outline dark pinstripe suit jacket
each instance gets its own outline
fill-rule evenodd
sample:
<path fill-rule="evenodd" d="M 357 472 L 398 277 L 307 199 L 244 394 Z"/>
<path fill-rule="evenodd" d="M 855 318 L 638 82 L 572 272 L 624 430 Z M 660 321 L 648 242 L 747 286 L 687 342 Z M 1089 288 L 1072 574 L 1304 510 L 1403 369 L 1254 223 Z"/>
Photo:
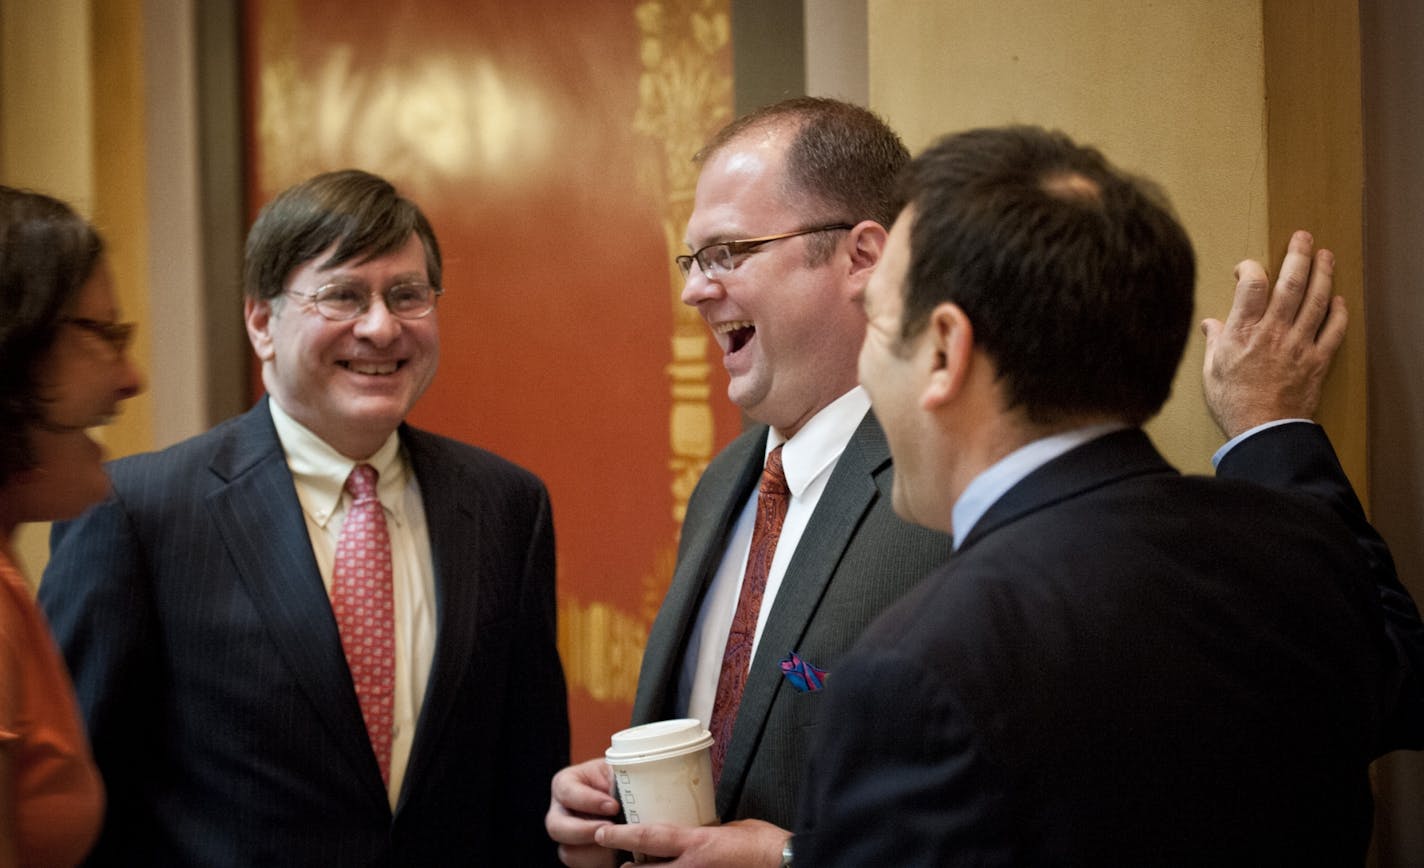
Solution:
<path fill-rule="evenodd" d="M 533 475 L 489 453 L 408 427 L 400 431 L 424 500 L 435 573 L 438 634 L 430 676 L 402 792 L 393 817 L 372 753 L 288 468 L 264 401 L 252 410 L 172 449 L 113 462 L 114 497 L 70 524 L 57 526 L 40 598 L 71 668 L 110 801 L 104 834 L 90 862 L 108 865 L 338 865 L 549 864 L 555 856 L 542 827 L 550 776 L 567 762 L 568 726 L 564 683 L 555 648 L 554 549 L 550 508 L 545 488 Z"/>
<path fill-rule="evenodd" d="M 718 813 L 724 821 L 750 816 L 791 828 L 809 742 L 824 692 L 798 693 L 781 674 L 779 660 L 793 650 L 808 662 L 830 671 L 828 684 L 834 683 L 837 660 L 879 612 L 913 586 L 950 553 L 950 538 L 904 523 L 893 514 L 890 498 L 893 470 L 883 431 L 871 412 L 867 414 L 843 452 L 788 567 L 753 660 L 717 792 Z M 731 527 L 761 475 L 768 428 L 758 426 L 739 437 L 710 463 L 689 502 L 672 584 L 652 628 L 642 664 L 633 716 L 635 724 L 673 716 L 683 656 L 706 590 L 722 558 Z"/>

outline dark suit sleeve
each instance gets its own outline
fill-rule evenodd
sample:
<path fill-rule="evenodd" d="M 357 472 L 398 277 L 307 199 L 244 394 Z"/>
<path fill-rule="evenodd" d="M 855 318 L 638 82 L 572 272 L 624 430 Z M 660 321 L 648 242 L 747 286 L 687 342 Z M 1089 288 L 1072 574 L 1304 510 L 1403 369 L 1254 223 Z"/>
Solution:
<path fill-rule="evenodd" d="M 909 868 L 960 864 L 972 852 L 976 865 L 1013 865 L 1012 835 L 1000 818 L 1007 812 L 997 807 L 999 780 L 976 743 L 970 724 L 951 689 L 916 661 L 891 653 L 867 653 L 863 648 L 843 664 L 828 683 L 824 724 L 818 728 L 803 794 L 794 843 L 797 864 L 825 866 L 893 866 Z"/>
<path fill-rule="evenodd" d="M 146 589 L 144 559 L 123 504 L 114 498 L 72 522 L 55 525 L 51 539 L 52 554 L 39 589 L 39 598 L 72 675 L 93 751 L 106 786 L 107 808 L 103 832 L 87 865 L 120 864 L 145 851 L 143 843 L 150 834 L 151 818 L 141 812 L 153 801 L 143 793 L 145 783 L 163 772 L 153 766 L 160 729 L 157 718 L 159 669 L 156 657 L 158 639 L 153 605 Z"/>
<path fill-rule="evenodd" d="M 543 818 L 549 802 L 549 783 L 555 773 L 569 764 L 569 729 L 566 689 L 557 649 L 555 582 L 555 544 L 551 509 L 547 491 L 540 485 L 536 515 L 524 561 L 519 636 L 520 646 L 512 650 L 507 694 L 500 712 L 504 767 L 496 778 L 501 791 L 498 802 L 506 816 L 495 828 L 503 830 L 509 842 L 524 842 L 511 848 L 523 865 L 558 865 L 555 846 L 544 829 Z"/>
<path fill-rule="evenodd" d="M 1381 751 L 1424 748 L 1424 627 L 1414 600 L 1398 578 L 1396 567 L 1386 543 L 1369 521 L 1322 427 L 1311 423 L 1299 422 L 1273 426 L 1244 439 L 1224 455 L 1217 469 L 1218 476 L 1249 481 L 1275 489 L 1302 493 L 1326 504 L 1347 526 L 1368 559 L 1388 631 L 1401 665 L 1397 682 L 1390 691 L 1394 704 L 1389 711 Z"/>

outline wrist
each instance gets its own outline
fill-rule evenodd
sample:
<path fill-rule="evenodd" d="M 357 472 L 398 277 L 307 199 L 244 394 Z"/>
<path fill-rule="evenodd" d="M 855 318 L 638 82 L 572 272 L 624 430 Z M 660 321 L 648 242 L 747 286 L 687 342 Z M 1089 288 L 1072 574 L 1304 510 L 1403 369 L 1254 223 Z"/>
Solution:
<path fill-rule="evenodd" d="M 788 836 L 783 843 L 781 854 L 780 868 L 791 868 L 793 861 L 793 836 Z"/>

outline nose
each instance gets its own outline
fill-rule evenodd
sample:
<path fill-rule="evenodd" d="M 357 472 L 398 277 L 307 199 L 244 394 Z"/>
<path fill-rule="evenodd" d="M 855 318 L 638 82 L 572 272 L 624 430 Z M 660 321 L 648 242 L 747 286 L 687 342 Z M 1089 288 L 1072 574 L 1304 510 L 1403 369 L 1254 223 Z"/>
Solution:
<path fill-rule="evenodd" d="M 390 343 L 399 335 L 401 327 L 399 318 L 393 315 L 380 296 L 374 296 L 366 312 L 354 320 L 354 334 L 359 338 L 365 339 L 382 346 Z"/>
<path fill-rule="evenodd" d="M 722 297 L 724 289 L 719 280 L 710 278 L 702 271 L 700 264 L 695 260 L 685 279 L 684 289 L 681 294 L 681 301 L 686 305 L 695 307 L 703 301 L 712 300 Z"/>
<path fill-rule="evenodd" d="M 145 384 L 141 375 L 134 363 L 128 355 L 124 354 L 120 360 L 121 369 L 117 387 L 118 400 L 124 400 L 134 397 L 145 390 Z"/>

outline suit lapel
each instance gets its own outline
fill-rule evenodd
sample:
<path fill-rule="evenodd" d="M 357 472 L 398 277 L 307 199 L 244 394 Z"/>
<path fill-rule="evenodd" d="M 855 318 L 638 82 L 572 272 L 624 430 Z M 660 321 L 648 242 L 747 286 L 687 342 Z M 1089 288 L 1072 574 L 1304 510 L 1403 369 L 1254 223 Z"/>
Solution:
<path fill-rule="evenodd" d="M 436 599 L 437 634 L 430 673 L 398 806 L 409 798 L 413 788 L 427 777 L 425 770 L 431 762 L 438 762 L 441 737 L 457 699 L 456 686 L 464 682 L 469 664 L 478 657 L 478 639 L 484 615 L 480 609 L 483 566 L 479 555 L 485 544 L 484 529 L 471 505 L 482 493 L 478 483 L 467 478 L 467 467 L 462 462 L 442 459 L 438 441 L 430 435 L 403 425 L 401 435 L 420 489 L 431 549 Z"/>
<path fill-rule="evenodd" d="M 1068 451 L 1031 472 L 1001 496 L 975 524 L 958 549 L 963 551 L 988 534 L 1026 515 L 1093 489 L 1130 477 L 1147 474 L 1176 472 L 1161 456 L 1141 428 L 1129 428 L 1105 435 Z"/>
<path fill-rule="evenodd" d="M 731 528 L 762 472 L 767 434 L 765 425 L 738 437 L 714 463 L 719 469 L 704 473 L 694 498 L 699 503 L 697 516 L 689 515 L 682 529 L 678 560 L 670 586 L 649 634 L 639 678 L 633 713 L 633 723 L 643 723 L 671 716 L 689 634 L 695 621 L 705 592 L 722 559 Z M 719 471 L 724 463 L 732 472 Z"/>
<path fill-rule="evenodd" d="M 316 563 L 293 482 L 265 398 L 231 427 L 210 462 L 210 470 L 224 482 L 205 501 L 240 576 L 276 647 L 335 741 L 364 779 L 372 783 L 370 795 L 385 804 L 386 798 L 341 646 L 331 606 Z"/>
<path fill-rule="evenodd" d="M 736 801 L 777 692 L 784 688 L 778 661 L 797 648 L 856 529 L 880 492 L 877 476 L 889 468 L 890 456 L 883 432 L 872 413 L 867 413 L 842 453 L 791 560 L 760 639 L 749 672 L 717 794 L 718 812 L 725 816 Z"/>

